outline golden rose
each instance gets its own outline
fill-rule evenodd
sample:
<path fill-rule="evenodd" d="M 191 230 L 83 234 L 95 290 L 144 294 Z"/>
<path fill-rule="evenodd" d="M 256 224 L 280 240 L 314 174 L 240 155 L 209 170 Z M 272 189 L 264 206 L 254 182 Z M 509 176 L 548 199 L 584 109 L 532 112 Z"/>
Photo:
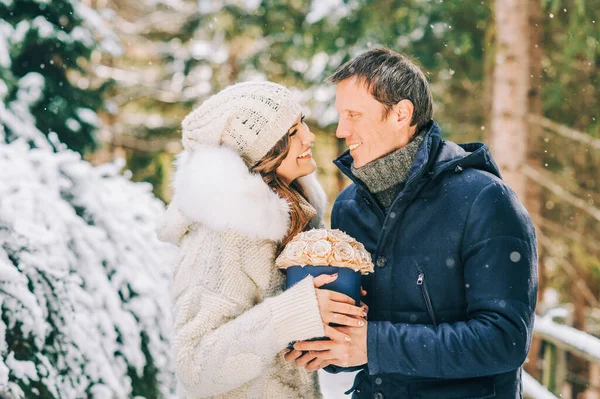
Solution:
<path fill-rule="evenodd" d="M 333 229 L 328 231 L 327 234 L 331 241 L 338 242 L 352 242 L 356 241 L 356 240 L 347 234 L 337 229 Z"/>
<path fill-rule="evenodd" d="M 299 232 L 292 240 L 292 242 L 295 241 L 306 241 L 306 232 Z"/>
<path fill-rule="evenodd" d="M 370 253 L 362 246 L 363 247 L 359 249 L 359 255 L 361 267 L 361 273 L 365 274 L 367 273 L 371 273 L 374 271 L 374 267 Z"/>
<path fill-rule="evenodd" d="M 311 265 L 315 266 L 324 265 L 329 265 L 328 260 L 331 249 L 331 243 L 326 240 L 320 240 L 318 241 L 310 242 L 305 249 L 305 251 L 308 256 L 309 261 Z"/>
<path fill-rule="evenodd" d="M 297 234 L 286 246 L 276 261 L 276 265 L 281 268 L 285 268 L 296 265 L 301 266 L 305 265 L 322 266 L 328 265 L 349 268 L 362 273 L 366 274 L 373 271 L 374 267 L 370 255 L 362 243 L 358 242 L 349 235 L 339 230 L 314 229 Z"/>
<path fill-rule="evenodd" d="M 277 267 L 283 268 L 291 266 L 300 265 L 305 265 L 307 262 L 307 257 L 305 254 L 305 249 L 307 245 L 307 242 L 303 240 L 298 240 L 294 239 L 287 244 L 281 255 L 277 258 L 276 263 Z"/>
<path fill-rule="evenodd" d="M 292 258 L 294 258 L 302 256 L 307 245 L 307 242 L 303 240 L 294 240 L 289 243 L 285 248 L 284 252 L 285 256 Z"/>
<path fill-rule="evenodd" d="M 324 229 L 313 229 L 303 233 L 304 234 L 304 238 L 308 241 L 316 241 L 323 240 L 327 239 L 327 231 Z"/>
<path fill-rule="evenodd" d="M 353 245 L 359 250 L 366 250 L 364 246 L 361 242 L 356 241 Z"/>
<path fill-rule="evenodd" d="M 356 256 L 354 248 L 347 242 L 339 242 L 334 244 L 332 253 L 331 260 L 332 265 L 339 266 L 349 263 L 355 260 Z"/>

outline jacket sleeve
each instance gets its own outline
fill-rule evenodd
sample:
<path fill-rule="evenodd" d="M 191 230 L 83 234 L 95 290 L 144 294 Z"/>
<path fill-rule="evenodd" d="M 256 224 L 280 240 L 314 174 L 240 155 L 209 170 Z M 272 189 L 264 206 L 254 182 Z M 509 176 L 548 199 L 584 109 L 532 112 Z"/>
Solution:
<path fill-rule="evenodd" d="M 308 277 L 279 295 L 267 298 L 248 309 L 248 304 L 240 304 L 239 292 L 247 292 L 249 296 L 256 295 L 248 288 L 250 279 L 219 279 L 219 284 L 208 283 L 185 288 L 180 295 L 175 294 L 175 348 L 176 374 L 180 385 L 189 396 L 204 397 L 216 395 L 235 389 L 256 378 L 267 368 L 271 366 L 277 354 L 287 346 L 289 342 L 323 336 L 324 332 L 312 279 Z M 180 269 L 185 262 L 198 262 L 197 255 L 180 256 L 178 263 Z M 210 274 L 217 275 L 223 272 L 213 270 Z"/>
<path fill-rule="evenodd" d="M 461 252 L 463 263 L 467 305 L 467 320 L 451 324 L 443 323 L 436 328 L 432 325 L 404 324 L 394 324 L 384 321 L 368 323 L 367 344 L 369 374 L 390 373 L 437 378 L 465 378 L 496 374 L 516 369 L 524 362 L 531 342 L 537 289 L 537 253 L 534 230 L 528 214 L 511 189 L 499 182 L 492 182 L 482 190 L 472 204 L 467 217 Z"/>

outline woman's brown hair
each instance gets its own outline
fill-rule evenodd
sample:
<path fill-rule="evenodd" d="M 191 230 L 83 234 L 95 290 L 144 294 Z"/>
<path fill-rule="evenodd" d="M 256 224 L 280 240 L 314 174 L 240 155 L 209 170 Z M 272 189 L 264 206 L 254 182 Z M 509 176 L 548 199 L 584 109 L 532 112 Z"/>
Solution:
<path fill-rule="evenodd" d="M 296 235 L 305 229 L 310 219 L 301 208 L 295 193 L 299 194 L 306 199 L 306 195 L 295 179 L 289 186 L 276 174 L 276 170 L 289 153 L 289 141 L 292 133 L 288 133 L 260 160 L 249 169 L 254 173 L 260 173 L 265 183 L 275 191 L 278 195 L 289 203 L 291 220 L 289 229 L 287 234 L 279 245 L 278 252 Z"/>

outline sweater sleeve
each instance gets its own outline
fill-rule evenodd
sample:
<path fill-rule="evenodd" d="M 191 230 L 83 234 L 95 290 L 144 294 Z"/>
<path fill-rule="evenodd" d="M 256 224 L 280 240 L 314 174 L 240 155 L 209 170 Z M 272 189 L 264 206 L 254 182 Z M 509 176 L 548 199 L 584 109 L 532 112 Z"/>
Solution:
<path fill-rule="evenodd" d="M 188 394 L 195 397 L 203 397 L 216 395 L 233 390 L 256 378 L 273 363 L 274 357 L 292 341 L 308 339 L 324 335 L 324 328 L 320 315 L 312 278 L 308 277 L 279 295 L 267 298 L 247 310 L 248 306 L 240 304 L 233 294 L 228 296 L 225 292 L 234 292 L 239 295 L 239 291 L 244 291 L 243 284 L 236 280 L 217 284 L 200 284 L 188 289 L 175 300 L 178 310 L 175 322 L 175 344 L 176 374 L 181 385 Z"/>
<path fill-rule="evenodd" d="M 388 321 L 369 322 L 367 336 L 368 368 L 369 374 L 390 373 L 400 373 L 405 375 L 438 378 L 467 378 L 501 373 L 519 368 L 526 357 L 532 337 L 537 285 L 537 254 L 534 231 L 529 216 L 512 191 L 505 186 L 495 182 L 484 188 L 471 206 L 465 229 L 462 253 L 465 283 L 469 288 L 467 292 L 467 320 L 453 323 L 442 323 L 436 329 L 433 325 L 411 324 L 394 324 Z"/>

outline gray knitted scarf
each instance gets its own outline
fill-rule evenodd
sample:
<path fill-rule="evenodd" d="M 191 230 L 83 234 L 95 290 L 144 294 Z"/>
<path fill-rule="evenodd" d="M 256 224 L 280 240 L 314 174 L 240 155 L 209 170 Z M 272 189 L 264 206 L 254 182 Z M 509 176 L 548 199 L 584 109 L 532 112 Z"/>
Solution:
<path fill-rule="evenodd" d="M 359 168 L 355 168 L 353 163 L 351 169 L 353 175 L 365 184 L 370 192 L 374 195 L 379 203 L 387 210 L 391 205 L 396 196 L 403 188 L 409 176 L 411 167 L 417 152 L 424 139 L 424 134 L 422 132 L 409 143 L 405 146 L 371 162 Z"/>

